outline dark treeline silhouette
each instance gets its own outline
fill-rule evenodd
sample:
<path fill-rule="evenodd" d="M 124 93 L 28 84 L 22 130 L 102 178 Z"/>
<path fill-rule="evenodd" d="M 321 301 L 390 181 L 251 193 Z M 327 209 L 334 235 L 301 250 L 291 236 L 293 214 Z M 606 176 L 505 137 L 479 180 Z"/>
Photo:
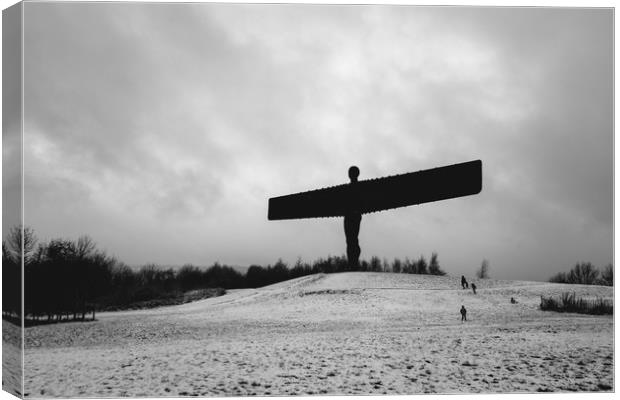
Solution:
<path fill-rule="evenodd" d="M 281 259 L 272 266 L 265 267 L 254 265 L 250 266 L 246 274 L 246 287 L 256 288 L 299 277 L 319 273 L 332 273 L 352 271 L 387 272 L 417 274 L 444 275 L 446 274 L 440 267 L 437 254 L 433 253 L 429 264 L 422 255 L 416 262 L 407 258 L 403 260 L 396 258 L 390 263 L 386 259 L 382 260 L 375 256 L 369 261 L 361 260 L 357 266 L 351 268 L 345 256 L 332 256 L 318 259 L 311 264 L 304 262 L 300 259 L 290 268 Z"/>
<path fill-rule="evenodd" d="M 273 265 L 261 266 L 252 264 L 244 275 L 234 268 L 216 263 L 208 268 L 194 266 L 189 264 L 177 269 L 160 267 L 151 263 L 136 270 L 97 249 L 92 239 L 87 236 L 82 236 L 76 240 L 54 239 L 47 243 L 38 244 L 32 228 L 14 227 L 3 244 L 3 316 L 8 319 L 18 319 L 21 315 L 21 288 L 22 240 L 24 244 L 23 261 L 24 265 L 25 293 L 24 303 L 26 319 L 32 322 L 53 322 L 65 320 L 84 320 L 95 316 L 95 311 L 151 307 L 169 304 L 175 304 L 225 293 L 225 289 L 246 288 L 256 288 L 299 277 L 319 273 L 334 273 L 354 270 L 384 272 L 445 275 L 439 266 L 437 254 L 433 253 L 429 262 L 422 256 L 417 261 L 395 259 L 390 263 L 373 256 L 370 261 L 363 260 L 352 269 L 344 256 L 321 258 L 310 264 L 298 260 L 291 268 L 280 259 Z"/>
<path fill-rule="evenodd" d="M 23 261 L 28 266 L 36 241 L 33 230 L 28 227 L 24 228 L 23 233 L 21 226 L 11 228 L 7 236 L 6 240 L 2 242 L 2 273 L 3 285 L 2 289 L 3 307 L 3 316 L 16 317 L 21 316 L 22 296 L 22 271 L 21 266 Z M 24 251 L 22 252 L 22 241 Z"/>
<path fill-rule="evenodd" d="M 583 262 L 581 263 L 577 263 L 568 273 L 564 272 L 561 272 L 553 276 L 549 280 L 549 282 L 560 283 L 596 285 L 613 286 L 613 266 L 610 264 L 605 267 L 600 271 L 590 263 Z"/>
<path fill-rule="evenodd" d="M 8 317 L 8 316 L 17 317 L 21 316 L 22 283 L 21 285 L 21 260 L 14 260 L 13 257 L 8 257 L 8 249 L 6 243 L 3 241 L 2 250 L 2 300 L 3 316 Z"/>
<path fill-rule="evenodd" d="M 137 270 L 131 268 L 100 250 L 88 236 L 82 236 L 76 240 L 56 239 L 36 245 L 37 241 L 32 228 L 13 227 L 3 244 L 3 316 L 12 320 L 21 318 L 21 265 L 24 264 L 24 311 L 26 319 L 38 321 L 84 320 L 91 312 L 93 320 L 95 310 L 109 310 L 148 307 L 182 302 L 222 294 L 224 289 L 245 287 L 243 275 L 233 268 L 216 264 L 207 269 L 186 265 L 177 270 L 160 268 L 154 265 L 147 265 Z M 24 245 L 23 257 L 21 252 L 22 236 Z M 221 289 L 207 291 L 198 289 Z"/>

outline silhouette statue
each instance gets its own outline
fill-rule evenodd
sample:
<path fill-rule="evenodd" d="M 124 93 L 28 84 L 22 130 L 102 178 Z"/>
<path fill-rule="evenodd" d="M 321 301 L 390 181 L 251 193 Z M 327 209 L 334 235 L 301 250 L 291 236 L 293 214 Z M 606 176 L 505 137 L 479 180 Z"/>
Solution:
<path fill-rule="evenodd" d="M 358 265 L 361 251 L 358 240 L 362 214 L 477 194 L 482 190 L 482 161 L 476 160 L 468 162 L 431 169 L 374 179 L 358 181 L 359 169 L 353 165 L 349 170 L 350 183 L 321 189 L 270 198 L 268 206 L 268 220 L 276 220 L 331 217 L 344 217 L 344 225 L 347 247 L 347 255 L 349 266 L 353 267 Z"/>
<path fill-rule="evenodd" d="M 344 227 L 347 249 L 347 258 L 349 267 L 353 268 L 359 265 L 359 258 L 361 251 L 358 240 L 360 226 L 362 215 L 358 208 L 353 206 L 348 211 L 344 216 Z M 350 184 L 353 190 L 352 193 L 356 193 L 356 187 L 360 172 L 358 167 L 354 166 L 349 168 L 348 174 L 350 179 Z M 350 200 L 354 205 L 357 196 Z"/>

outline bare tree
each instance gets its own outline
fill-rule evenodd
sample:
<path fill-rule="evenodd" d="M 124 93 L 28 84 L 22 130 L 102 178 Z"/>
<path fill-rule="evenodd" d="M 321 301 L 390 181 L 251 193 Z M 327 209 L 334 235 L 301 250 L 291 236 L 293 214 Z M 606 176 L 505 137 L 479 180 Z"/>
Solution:
<path fill-rule="evenodd" d="M 568 283 L 579 284 L 586 284 L 590 285 L 595 283 L 597 280 L 599 272 L 591 263 L 587 262 L 577 263 L 573 269 L 569 272 L 567 277 Z"/>
<path fill-rule="evenodd" d="M 84 235 L 79 237 L 75 247 L 76 255 L 77 259 L 83 260 L 94 253 L 96 246 L 92 239 L 88 235 Z"/>
<path fill-rule="evenodd" d="M 32 228 L 26 226 L 22 228 L 21 224 L 11 228 L 7 237 L 7 243 L 6 243 L 8 254 L 15 263 L 21 264 L 23 254 L 24 263 L 25 265 L 29 264 L 36 246 L 37 239 Z"/>
<path fill-rule="evenodd" d="M 489 264 L 488 260 L 484 259 L 481 264 L 480 268 L 476 273 L 477 278 L 482 279 L 488 279 L 489 277 Z"/>
<path fill-rule="evenodd" d="M 612 286 L 614 285 L 613 272 L 613 266 L 612 264 L 608 264 L 603 270 L 601 273 L 601 278 L 602 284 L 608 286 Z"/>

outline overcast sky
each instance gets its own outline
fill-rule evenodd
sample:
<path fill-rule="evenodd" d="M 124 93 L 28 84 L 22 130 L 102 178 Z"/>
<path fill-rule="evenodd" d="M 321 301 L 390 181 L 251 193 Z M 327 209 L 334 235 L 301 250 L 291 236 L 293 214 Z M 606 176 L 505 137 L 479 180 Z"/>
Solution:
<path fill-rule="evenodd" d="M 263 264 L 345 254 L 342 219 L 267 221 L 267 198 L 347 182 L 347 167 L 357 165 L 366 179 L 479 159 L 483 162 L 483 190 L 478 195 L 363 216 L 360 237 L 362 257 L 413 258 L 438 252 L 441 267 L 449 273 L 473 275 L 483 259 L 489 259 L 492 278 L 546 280 L 556 272 L 569 270 L 576 262 L 589 261 L 600 267 L 613 261 L 612 9 L 573 9 L 199 4 L 25 3 L 25 220 L 43 242 L 55 237 L 75 238 L 88 233 L 102 249 L 133 266 L 152 262 L 165 265 L 225 263 L 235 265 Z M 5 139 L 4 160 L 14 159 L 18 148 Z M 19 187 L 4 179 L 4 192 Z M 4 229 L 15 221 L 4 217 Z"/>

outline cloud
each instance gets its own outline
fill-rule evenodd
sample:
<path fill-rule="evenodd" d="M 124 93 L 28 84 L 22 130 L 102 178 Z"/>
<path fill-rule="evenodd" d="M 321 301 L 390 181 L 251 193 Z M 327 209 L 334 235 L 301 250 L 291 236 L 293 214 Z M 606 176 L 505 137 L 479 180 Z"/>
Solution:
<path fill-rule="evenodd" d="M 364 217 L 362 232 L 364 256 L 416 256 L 438 250 L 447 270 L 459 273 L 474 269 L 482 258 L 500 259 L 499 273 L 516 278 L 525 252 L 529 266 L 546 259 L 544 271 L 521 267 L 524 276 L 544 279 L 579 255 L 598 264 L 611 261 L 612 118 L 612 14 L 607 10 L 597 10 L 289 5 L 32 3 L 26 4 L 26 210 L 35 228 L 45 236 L 89 233 L 127 262 L 204 263 L 215 261 L 244 264 L 344 253 L 341 220 L 266 222 L 266 200 L 272 196 L 344 183 L 349 165 L 359 165 L 364 179 L 482 158 L 485 188 L 479 196 Z M 572 249 L 561 257 L 553 254 L 556 247 Z"/>

